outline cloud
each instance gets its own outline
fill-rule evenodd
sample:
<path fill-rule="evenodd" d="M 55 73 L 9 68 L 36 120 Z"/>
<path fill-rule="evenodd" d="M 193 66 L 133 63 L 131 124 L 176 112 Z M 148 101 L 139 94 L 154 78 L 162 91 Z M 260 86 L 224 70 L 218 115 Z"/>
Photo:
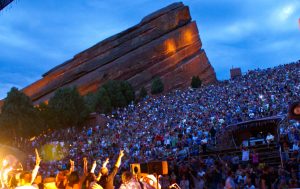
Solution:
<path fill-rule="evenodd" d="M 287 1 L 290 3 L 281 4 L 281 5 L 276 7 L 271 10 L 269 16 L 268 14 L 268 19 L 264 19 L 266 22 L 264 24 L 269 27 L 275 32 L 280 32 L 299 31 L 298 28 L 298 21 L 300 13 L 300 5 L 299 1 L 293 1 L 291 2 Z"/>
<path fill-rule="evenodd" d="M 280 21 L 286 21 L 290 16 L 291 18 L 291 16 L 295 11 L 295 6 L 293 5 L 288 5 L 284 7 L 278 12 L 278 17 Z"/>
<path fill-rule="evenodd" d="M 3 25 L 1 26 L 0 27 L 0 44 L 4 46 L 10 46 L 14 47 L 19 48 L 29 47 L 30 49 L 31 43 L 23 37 L 22 38 L 22 34 L 19 32 L 14 31 L 7 27 L 4 27 Z"/>
<path fill-rule="evenodd" d="M 233 35 L 237 35 L 239 36 L 245 34 L 243 33 L 248 33 L 250 32 L 256 27 L 254 22 L 248 21 L 239 21 L 241 22 L 237 22 L 230 25 L 225 29 L 225 33 L 226 32 L 229 34 Z"/>
<path fill-rule="evenodd" d="M 226 24 L 221 24 L 212 27 L 207 30 L 202 32 L 207 33 L 205 39 L 209 41 L 210 42 L 219 42 L 217 43 L 224 42 L 228 42 L 232 43 L 233 42 L 237 42 L 251 35 L 257 28 L 257 26 L 253 21 L 249 20 L 235 20 L 230 23 Z"/>
<path fill-rule="evenodd" d="M 4 59 L 8 58 L 11 59 L 18 60 L 22 60 L 24 65 L 26 65 L 30 64 L 30 57 L 28 60 L 27 57 L 33 56 L 38 57 L 36 56 L 42 57 L 45 59 L 49 59 L 55 62 L 55 61 L 60 60 L 63 56 L 65 59 L 65 52 L 54 48 L 50 47 L 46 44 L 41 44 L 41 41 L 37 41 L 33 36 L 29 36 L 25 33 L 21 31 L 17 30 L 14 29 L 9 26 L 1 25 L 0 28 L 0 47 L 2 50 L 0 57 Z M 26 61 L 24 60 L 27 59 Z"/>

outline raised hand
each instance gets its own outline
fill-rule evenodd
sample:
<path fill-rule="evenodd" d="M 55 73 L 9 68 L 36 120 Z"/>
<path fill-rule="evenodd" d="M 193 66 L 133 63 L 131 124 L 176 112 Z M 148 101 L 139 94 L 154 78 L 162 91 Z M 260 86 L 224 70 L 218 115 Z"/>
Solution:
<path fill-rule="evenodd" d="M 97 181 L 99 181 L 101 179 L 102 175 L 101 171 L 100 170 L 97 177 Z"/>
<path fill-rule="evenodd" d="M 94 173 L 94 171 L 97 165 L 97 162 L 95 160 L 92 165 L 91 171 L 89 172 Z"/>
<path fill-rule="evenodd" d="M 84 157 L 83 160 L 84 164 L 86 165 L 88 162 L 86 157 Z"/>
<path fill-rule="evenodd" d="M 119 168 L 121 164 L 121 160 L 124 155 L 124 150 L 120 150 L 119 156 L 115 165 L 118 169 Z"/>
<path fill-rule="evenodd" d="M 73 166 L 74 166 L 74 160 L 73 162 L 70 158 L 70 165 Z"/>
<path fill-rule="evenodd" d="M 120 150 L 119 156 L 122 157 L 124 156 L 124 150 Z"/>
<path fill-rule="evenodd" d="M 36 161 L 36 165 L 38 165 L 39 167 L 41 160 L 41 159 L 39 155 L 38 151 L 35 147 Z"/>
<path fill-rule="evenodd" d="M 103 163 L 102 167 L 106 167 L 109 162 L 109 158 L 106 158 L 105 162 Z"/>
<path fill-rule="evenodd" d="M 73 162 L 70 158 L 70 173 L 72 173 L 75 169 L 75 165 L 74 160 Z"/>

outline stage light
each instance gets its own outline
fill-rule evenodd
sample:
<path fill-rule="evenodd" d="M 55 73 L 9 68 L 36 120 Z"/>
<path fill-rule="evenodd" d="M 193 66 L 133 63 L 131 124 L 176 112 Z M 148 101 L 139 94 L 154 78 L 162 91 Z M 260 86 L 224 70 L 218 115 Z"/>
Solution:
<path fill-rule="evenodd" d="M 192 31 L 188 30 L 186 30 L 183 35 L 186 42 L 189 44 L 193 42 L 193 35 Z"/>
<path fill-rule="evenodd" d="M 169 53 L 174 53 L 176 50 L 176 45 L 174 39 L 169 39 L 165 41 L 166 48 L 166 52 Z"/>
<path fill-rule="evenodd" d="M 3 167 L 5 167 L 8 163 L 8 162 L 5 158 L 2 163 Z"/>

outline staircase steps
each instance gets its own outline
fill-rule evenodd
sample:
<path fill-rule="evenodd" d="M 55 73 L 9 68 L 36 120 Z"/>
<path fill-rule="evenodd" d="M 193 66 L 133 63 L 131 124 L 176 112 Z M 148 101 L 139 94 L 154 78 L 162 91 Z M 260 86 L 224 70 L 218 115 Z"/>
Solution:
<path fill-rule="evenodd" d="M 266 144 L 261 144 L 249 147 L 250 151 L 250 153 L 253 148 L 259 155 L 259 161 L 262 163 L 264 163 L 270 166 L 276 166 L 280 165 L 281 160 L 280 159 L 280 155 L 276 144 L 275 143 L 271 143 L 269 146 Z M 214 156 L 218 155 L 219 157 L 227 155 L 232 156 L 239 156 L 241 160 L 241 158 L 242 154 L 241 149 L 232 148 L 222 149 L 215 148 L 211 148 L 206 152 L 208 153 L 204 154 L 200 153 L 200 157 L 204 159 L 205 159 L 209 156 Z"/>

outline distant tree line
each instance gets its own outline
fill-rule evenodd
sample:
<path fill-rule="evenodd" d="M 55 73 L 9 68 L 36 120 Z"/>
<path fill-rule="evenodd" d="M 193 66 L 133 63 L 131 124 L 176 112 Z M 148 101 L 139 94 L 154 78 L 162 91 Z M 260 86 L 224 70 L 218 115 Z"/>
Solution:
<path fill-rule="evenodd" d="M 143 87 L 139 90 L 137 99 L 135 96 L 135 92 L 131 84 L 125 81 L 110 80 L 102 86 L 94 93 L 90 93 L 84 96 L 80 95 L 76 87 L 68 88 L 62 88 L 57 90 L 47 103 L 42 103 L 37 106 L 34 106 L 30 98 L 21 91 L 16 88 L 13 88 L 9 91 L 1 110 L 0 119 L 0 137 L 3 141 L 11 139 L 13 137 L 31 137 L 41 133 L 46 130 L 51 129 L 58 129 L 70 127 L 81 127 L 87 119 L 91 112 L 103 113 L 106 114 L 117 108 L 122 108 L 133 102 L 143 99 L 149 95 L 145 87 Z M 162 81 L 159 77 L 153 79 L 151 86 L 151 94 L 154 95 L 158 94 L 164 91 L 164 85 Z M 193 76 L 191 83 L 191 88 L 199 88 L 202 83 L 198 76 Z"/>
<path fill-rule="evenodd" d="M 94 93 L 90 93 L 84 96 L 80 95 L 76 87 L 68 88 L 62 88 L 57 90 L 47 103 L 42 103 L 37 106 L 34 106 L 30 98 L 21 91 L 16 88 L 13 88 L 9 91 L 1 110 L 0 119 L 0 140 L 4 141 L 12 138 L 13 137 L 31 137 L 41 133 L 46 130 L 51 129 L 58 129 L 70 127 L 81 127 L 85 122 L 91 112 L 94 112 L 107 114 L 115 109 L 124 107 L 133 102 L 136 102 L 143 99 L 149 95 L 145 87 L 143 87 L 139 90 L 137 98 L 135 96 L 135 92 L 131 84 L 126 81 L 122 81 L 110 80 L 102 86 Z M 151 86 L 151 94 L 154 95 L 158 94 L 164 91 L 164 85 L 162 81 L 159 77 L 153 79 Z M 201 88 L 202 82 L 198 76 L 193 76 L 191 83 L 191 88 Z"/>
<path fill-rule="evenodd" d="M 122 81 L 110 80 L 99 88 L 95 93 L 90 93 L 84 96 L 80 95 L 76 87 L 68 88 L 62 88 L 57 90 L 47 103 L 42 103 L 37 106 L 34 106 L 30 98 L 21 91 L 16 88 L 12 88 L 8 93 L 3 106 L 2 107 L 0 117 L 0 130 L 1 128 L 0 138 L 4 141 L 12 137 L 32 137 L 37 135 L 48 129 L 58 129 L 70 127 L 81 127 L 87 119 L 91 112 L 105 113 L 109 113 L 114 109 L 124 107 L 135 101 L 143 99 L 148 95 L 146 88 L 142 87 L 139 91 L 139 96 L 135 98 L 135 92 L 131 84 L 126 81 Z M 151 88 L 151 94 L 157 94 L 163 92 L 164 86 L 160 78 L 155 78 L 152 83 Z"/>

